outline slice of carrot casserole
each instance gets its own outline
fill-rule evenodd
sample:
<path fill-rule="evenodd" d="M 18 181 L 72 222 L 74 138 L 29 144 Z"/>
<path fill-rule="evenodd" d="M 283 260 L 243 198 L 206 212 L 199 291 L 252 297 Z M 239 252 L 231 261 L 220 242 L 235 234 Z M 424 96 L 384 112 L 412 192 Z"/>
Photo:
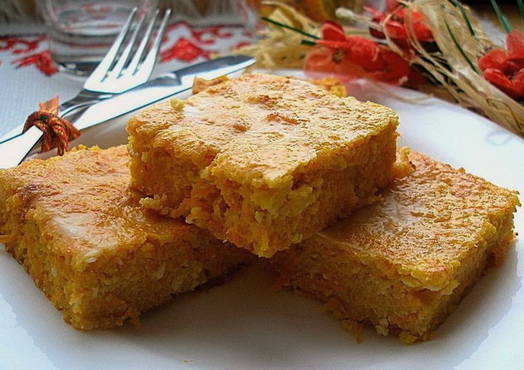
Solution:
<path fill-rule="evenodd" d="M 128 127 L 131 162 L 132 185 L 148 196 L 141 204 L 174 217 L 185 216 L 187 221 L 210 231 L 217 237 L 249 250 L 259 256 L 268 257 L 312 235 L 357 207 L 373 201 L 376 191 L 389 183 L 395 156 L 398 118 L 391 109 L 372 103 L 362 103 L 353 98 L 338 97 L 311 83 L 288 77 L 259 74 L 251 74 L 212 86 L 184 101 L 176 100 L 162 103 L 145 110 L 130 120 Z"/>
<path fill-rule="evenodd" d="M 409 157 L 415 169 L 411 174 L 397 180 L 383 193 L 384 200 L 363 208 L 350 217 L 332 226 L 290 250 L 277 254 L 272 261 L 282 283 L 286 287 L 307 293 L 321 300 L 349 328 L 355 329 L 355 323 L 365 322 L 373 324 L 379 334 L 396 334 L 405 342 L 428 339 L 430 334 L 456 306 L 467 291 L 487 267 L 502 261 L 514 238 L 513 225 L 513 214 L 519 202 L 517 193 L 496 186 L 482 179 L 433 160 L 421 154 L 413 153 Z"/>
<path fill-rule="evenodd" d="M 155 215 L 139 206 L 139 198 L 129 187 L 128 155 L 125 145 L 105 150 L 95 148 L 72 151 L 61 157 L 26 162 L 16 168 L 0 171 L 0 238 L 6 245 L 6 249 L 22 264 L 38 286 L 58 309 L 63 311 L 65 321 L 78 329 L 108 328 L 122 325 L 127 320 L 136 320 L 141 312 L 170 300 L 173 294 L 191 290 L 208 280 L 222 275 L 250 258 L 250 254 L 213 238 L 206 232 L 176 220 Z"/>

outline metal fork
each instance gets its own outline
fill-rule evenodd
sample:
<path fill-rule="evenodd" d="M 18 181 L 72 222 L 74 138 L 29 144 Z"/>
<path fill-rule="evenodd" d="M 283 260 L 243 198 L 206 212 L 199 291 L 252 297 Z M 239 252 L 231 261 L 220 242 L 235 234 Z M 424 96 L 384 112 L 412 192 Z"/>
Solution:
<path fill-rule="evenodd" d="M 165 28 L 171 12 L 170 8 L 166 10 L 152 42 L 153 30 L 159 11 L 155 11 L 138 46 L 136 41 L 144 22 L 145 17 L 141 18 L 132 26 L 137 13 L 136 7 L 131 13 L 119 35 L 104 58 L 86 81 L 82 89 L 76 97 L 63 103 L 60 107 L 60 117 L 71 117 L 75 114 L 82 112 L 91 105 L 147 82 L 154 68 Z M 42 136 L 42 132 L 37 127 L 32 127 L 25 132 L 0 142 L 0 169 L 16 166 L 24 160 Z M 23 130 L 19 125 L 18 130 Z"/>
<path fill-rule="evenodd" d="M 137 13 L 137 8 L 134 8 L 113 44 L 103 59 L 85 82 L 82 90 L 73 98 L 62 103 L 59 108 L 60 116 L 71 120 L 75 118 L 91 105 L 142 84 L 148 80 L 154 68 L 163 35 L 171 10 L 167 9 L 164 14 L 155 37 L 152 41 L 154 27 L 158 17 L 159 12 L 158 8 L 151 17 L 148 24 L 143 25 L 147 16 L 140 17 Z M 6 139 L 0 139 L 0 144 L 22 134 L 23 125 L 19 125 L 2 137 Z M 137 42 L 137 37 L 145 27 L 141 42 Z"/>

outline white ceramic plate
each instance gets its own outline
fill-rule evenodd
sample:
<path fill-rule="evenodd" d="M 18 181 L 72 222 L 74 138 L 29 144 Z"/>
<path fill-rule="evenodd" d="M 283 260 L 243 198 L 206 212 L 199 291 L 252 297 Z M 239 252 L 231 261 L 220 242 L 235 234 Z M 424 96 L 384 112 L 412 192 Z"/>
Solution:
<path fill-rule="evenodd" d="M 368 329 L 363 344 L 357 344 L 351 336 L 314 301 L 272 289 L 270 276 L 255 268 L 240 273 L 224 285 L 199 292 L 182 295 L 172 303 L 143 315 L 141 327 L 126 327 L 110 331 L 82 332 L 76 331 L 62 321 L 61 315 L 35 286 L 20 266 L 0 248 L 0 369 L 163 369 L 209 368 L 232 369 L 291 368 L 337 369 L 342 368 L 398 369 L 482 368 L 516 369 L 524 365 L 524 289 L 521 282 L 524 271 L 523 241 L 519 240 L 504 266 L 493 270 L 481 280 L 437 332 L 434 340 L 410 346 L 401 345 L 396 338 L 381 337 Z M 499 185 L 523 191 L 524 187 L 524 141 L 489 121 L 468 111 L 436 99 L 428 99 L 418 105 L 398 100 L 366 84 L 356 84 L 351 92 L 359 98 L 371 100 L 390 106 L 400 114 L 401 142 L 436 159 L 460 166 Z M 80 143 L 105 147 L 126 142 L 125 117 L 110 124 L 92 128 L 79 139 Z M 395 88 L 396 93 L 412 98 L 421 98 L 422 94 Z M 522 230 L 524 223 L 523 211 L 519 210 L 515 219 L 517 231 Z"/>

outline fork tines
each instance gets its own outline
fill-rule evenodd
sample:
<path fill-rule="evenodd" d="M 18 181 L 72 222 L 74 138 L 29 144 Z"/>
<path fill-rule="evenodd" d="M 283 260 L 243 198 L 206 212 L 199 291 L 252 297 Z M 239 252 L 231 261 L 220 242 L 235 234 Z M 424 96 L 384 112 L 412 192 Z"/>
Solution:
<path fill-rule="evenodd" d="M 104 58 L 90 76 L 84 87 L 89 90 L 104 91 L 110 93 L 117 93 L 122 92 L 140 83 L 146 82 L 153 71 L 163 36 L 171 11 L 170 9 L 165 10 L 160 20 L 159 15 L 160 11 L 156 9 L 152 12 L 143 14 L 134 8 L 116 39 Z"/>

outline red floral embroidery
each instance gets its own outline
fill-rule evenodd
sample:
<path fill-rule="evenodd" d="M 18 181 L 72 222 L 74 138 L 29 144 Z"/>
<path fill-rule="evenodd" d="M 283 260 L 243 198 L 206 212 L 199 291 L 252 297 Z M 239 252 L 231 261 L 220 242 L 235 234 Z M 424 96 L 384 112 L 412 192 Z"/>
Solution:
<path fill-rule="evenodd" d="M 21 54 L 25 54 L 36 51 L 40 46 L 41 42 L 47 39 L 46 35 L 42 35 L 32 40 L 18 37 L 0 37 L 0 51 L 8 51 L 14 55 Z M 33 53 L 16 59 L 11 62 L 17 68 L 33 65 L 37 67 L 43 73 L 48 76 L 52 75 L 58 71 L 54 64 L 53 64 L 49 50 L 44 50 L 44 51 Z"/>
<path fill-rule="evenodd" d="M 5 37 L 0 37 L 0 51 L 5 51 L 10 50 L 14 54 L 19 54 L 34 51 L 38 48 L 41 42 L 46 39 L 46 36 L 40 36 L 34 40 L 29 40 L 17 37 L 9 37 L 3 36 Z"/>
<path fill-rule="evenodd" d="M 198 45 L 210 45 L 216 43 L 216 39 L 228 39 L 233 37 L 233 33 L 227 30 L 225 26 L 211 26 L 199 28 L 193 28 L 186 22 L 181 21 L 168 27 L 166 34 L 180 28 L 186 28 L 190 34 L 190 39 L 183 37 L 179 38 L 173 45 L 163 50 L 160 55 L 161 62 L 167 62 L 174 59 L 186 62 L 191 62 L 200 57 L 208 59 L 211 57 L 212 50 L 207 50 Z"/>
<path fill-rule="evenodd" d="M 186 62 L 191 62 L 200 57 L 209 59 L 214 50 L 207 50 L 203 47 L 209 45 L 216 43 L 217 39 L 227 39 L 231 38 L 235 35 L 225 26 L 220 25 L 196 28 L 192 28 L 187 22 L 180 22 L 173 25 L 169 26 L 162 42 L 167 43 L 169 39 L 168 35 L 170 31 L 181 28 L 187 29 L 187 38 L 183 37 L 177 40 L 170 46 L 161 51 L 160 59 L 163 63 L 175 59 Z M 34 65 L 43 73 L 48 76 L 52 75 L 58 71 L 51 59 L 49 50 L 45 50 L 40 52 L 36 52 L 40 46 L 41 42 L 46 40 L 46 36 L 41 36 L 34 38 L 6 37 L 0 37 L 0 51 L 8 51 L 13 54 L 29 54 L 14 60 L 10 62 L 18 68 Z M 236 47 L 246 46 L 247 42 L 239 42 Z M 103 8 L 97 8 L 97 11 L 103 12 L 107 10 Z"/>
<path fill-rule="evenodd" d="M 182 27 L 187 28 L 191 34 L 191 37 L 197 41 L 201 44 L 209 45 L 215 43 L 217 38 L 223 39 L 227 39 L 233 37 L 233 33 L 229 31 L 225 30 L 225 26 L 211 26 L 200 28 L 193 28 L 186 22 L 181 21 L 168 27 L 168 32 L 175 30 Z"/>
<path fill-rule="evenodd" d="M 39 69 L 43 73 L 48 76 L 50 76 L 58 72 L 58 70 L 54 64 L 52 60 L 51 55 L 49 50 L 44 50 L 46 51 L 39 52 L 22 57 L 11 62 L 16 66 L 16 68 L 24 67 L 29 65 L 33 65 Z"/>
<path fill-rule="evenodd" d="M 203 49 L 193 43 L 185 38 L 181 38 L 176 41 L 174 45 L 166 49 L 161 51 L 160 56 L 161 62 L 167 62 L 174 59 L 180 60 L 186 62 L 191 62 L 199 57 L 210 58 L 210 52 Z"/>
<path fill-rule="evenodd" d="M 501 49 L 493 49 L 479 59 L 478 63 L 479 67 L 483 73 L 484 78 L 510 96 L 516 99 L 524 98 L 524 33 L 518 30 L 514 30 L 507 35 L 506 42 L 507 50 Z"/>
<path fill-rule="evenodd" d="M 317 46 L 307 55 L 305 66 L 306 72 L 323 72 L 332 73 L 342 78 L 351 79 L 365 77 L 394 84 L 402 84 L 415 77 L 408 61 L 401 56 L 369 39 L 358 36 L 346 36 L 341 26 L 328 20 L 322 27 L 322 39 L 316 42 Z"/>

